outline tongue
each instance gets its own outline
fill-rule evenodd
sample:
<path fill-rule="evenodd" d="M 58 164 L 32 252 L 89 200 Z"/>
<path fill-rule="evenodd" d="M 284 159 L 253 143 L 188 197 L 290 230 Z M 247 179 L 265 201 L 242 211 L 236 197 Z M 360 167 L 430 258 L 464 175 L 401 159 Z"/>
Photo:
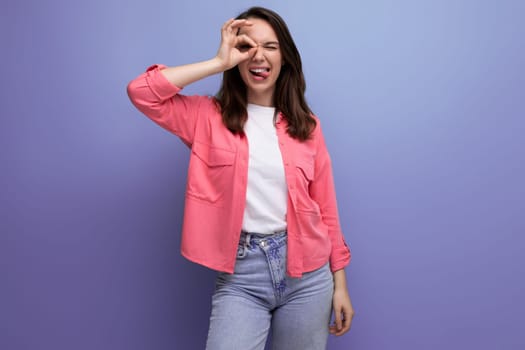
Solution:
<path fill-rule="evenodd" d="M 267 78 L 269 76 L 269 72 L 268 71 L 264 71 L 262 72 L 258 72 L 254 73 L 255 75 L 260 77 Z"/>

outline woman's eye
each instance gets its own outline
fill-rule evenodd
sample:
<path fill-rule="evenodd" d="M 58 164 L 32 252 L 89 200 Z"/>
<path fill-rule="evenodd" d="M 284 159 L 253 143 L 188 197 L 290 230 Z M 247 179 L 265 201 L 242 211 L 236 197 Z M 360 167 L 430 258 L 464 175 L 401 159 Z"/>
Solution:
<path fill-rule="evenodd" d="M 251 47 L 250 45 L 244 44 L 245 45 L 241 45 L 237 47 L 241 52 L 243 52 L 248 51 Z"/>
<path fill-rule="evenodd" d="M 277 47 L 275 46 L 266 46 L 265 48 L 269 50 L 277 50 Z"/>

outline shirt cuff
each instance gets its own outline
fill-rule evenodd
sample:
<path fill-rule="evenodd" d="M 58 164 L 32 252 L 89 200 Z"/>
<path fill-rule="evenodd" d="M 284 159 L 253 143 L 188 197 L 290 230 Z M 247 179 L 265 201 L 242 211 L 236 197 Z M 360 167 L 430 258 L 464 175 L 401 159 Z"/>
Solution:
<path fill-rule="evenodd" d="M 332 272 L 338 271 L 346 266 L 350 263 L 351 258 L 351 254 L 350 250 L 346 244 L 339 247 L 334 247 L 330 256 L 330 267 Z"/>
<path fill-rule="evenodd" d="M 166 78 L 160 71 L 163 69 L 167 68 L 167 66 L 159 64 L 155 64 L 147 68 L 146 73 L 147 73 L 146 77 L 147 83 L 151 90 L 159 99 L 164 100 L 170 98 L 182 90 L 183 89 L 169 82 Z"/>

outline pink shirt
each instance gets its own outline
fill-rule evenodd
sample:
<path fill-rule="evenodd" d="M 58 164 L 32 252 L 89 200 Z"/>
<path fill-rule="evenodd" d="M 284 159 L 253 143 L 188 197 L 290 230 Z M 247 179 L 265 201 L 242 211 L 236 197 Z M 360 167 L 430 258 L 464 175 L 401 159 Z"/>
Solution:
<path fill-rule="evenodd" d="M 245 206 L 248 163 L 248 143 L 246 137 L 231 133 L 224 125 L 216 103 L 212 97 L 198 96 L 185 96 L 177 93 L 182 89 L 170 83 L 160 71 L 166 66 L 154 65 L 128 84 L 128 94 L 134 105 L 147 116 L 159 125 L 178 136 L 191 148 L 186 191 L 181 250 L 182 255 L 192 261 L 216 270 L 233 273 Z M 340 228 L 330 159 L 318 121 L 310 140 L 302 142 L 289 136 L 286 131 L 287 124 L 284 115 L 278 114 L 276 129 L 283 160 L 288 191 L 287 228 L 288 239 L 287 272 L 290 277 L 300 277 L 303 273 L 317 269 L 329 261 L 332 272 L 344 268 L 350 261 L 351 255 Z"/>

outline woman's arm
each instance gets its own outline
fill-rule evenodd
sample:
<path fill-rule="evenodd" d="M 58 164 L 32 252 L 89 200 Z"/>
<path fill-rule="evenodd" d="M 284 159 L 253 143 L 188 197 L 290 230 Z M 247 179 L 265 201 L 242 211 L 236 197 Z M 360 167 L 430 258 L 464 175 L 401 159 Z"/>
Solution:
<path fill-rule="evenodd" d="M 330 325 L 329 330 L 331 334 L 338 336 L 342 335 L 350 329 L 352 320 L 354 313 L 347 287 L 345 271 L 344 268 L 333 272 L 334 284 L 333 306 L 334 318 L 334 324 Z"/>
<path fill-rule="evenodd" d="M 184 96 L 179 94 L 180 90 L 188 84 L 233 67 L 243 60 L 249 58 L 251 50 L 244 50 L 245 46 L 252 47 L 255 43 L 245 35 L 237 35 L 238 28 L 252 24 L 246 20 L 229 20 L 223 25 L 220 46 L 216 57 L 206 61 L 173 67 L 167 67 L 163 65 L 153 65 L 144 73 L 140 75 L 128 84 L 127 91 L 130 99 L 137 108 L 152 120 L 165 129 L 177 135 L 189 146 L 193 143 L 196 124 L 199 116 L 208 113 L 205 109 L 210 107 L 210 100 L 204 96 Z M 243 52 L 238 49 L 243 45 Z"/>
<path fill-rule="evenodd" d="M 237 35 L 238 29 L 244 26 L 249 26 L 253 24 L 249 21 L 244 19 L 240 20 L 229 19 L 223 26 L 221 30 L 221 43 L 216 56 L 209 60 L 191 64 L 167 68 L 162 70 L 162 73 L 170 83 L 180 88 L 202 79 L 211 75 L 217 74 L 234 67 L 241 62 L 247 59 L 253 54 L 256 44 L 252 39 L 245 35 Z M 240 47 L 246 45 L 252 48 L 241 52 Z"/>
<path fill-rule="evenodd" d="M 320 211 L 322 221 L 327 227 L 332 250 L 330 256 L 330 267 L 332 272 L 338 271 L 348 265 L 351 259 L 351 252 L 345 241 L 341 228 L 338 211 L 335 187 L 330 156 L 322 133 L 320 120 L 316 119 L 317 123 L 313 136 L 317 143 L 317 148 L 314 163 L 314 178 L 310 185 L 309 189 L 311 198 L 318 204 Z"/>
<path fill-rule="evenodd" d="M 316 137 L 318 141 L 314 172 L 315 178 L 310 187 L 310 194 L 319 206 L 323 222 L 327 225 L 332 248 L 330 256 L 330 267 L 333 273 L 334 285 L 333 303 L 334 323 L 330 326 L 329 330 L 331 334 L 338 336 L 342 335 L 349 330 L 354 312 L 348 291 L 344 267 L 350 262 L 351 256 L 350 250 L 346 244 L 340 227 L 338 211 L 330 157 L 323 136 L 319 120 L 317 120 Z"/>

